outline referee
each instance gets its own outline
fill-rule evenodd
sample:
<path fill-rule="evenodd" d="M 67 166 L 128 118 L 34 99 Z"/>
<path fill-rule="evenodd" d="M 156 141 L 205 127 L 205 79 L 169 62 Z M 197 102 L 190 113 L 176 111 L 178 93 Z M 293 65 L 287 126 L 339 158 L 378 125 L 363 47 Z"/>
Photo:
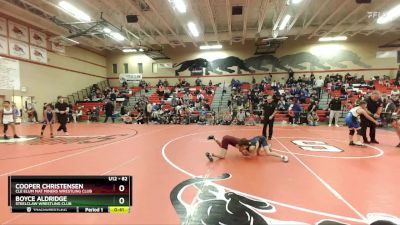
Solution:
<path fill-rule="evenodd" d="M 67 124 L 68 117 L 69 105 L 68 104 L 64 102 L 64 98 L 61 96 L 58 97 L 58 101 L 55 105 L 55 109 L 58 121 L 60 125 L 58 129 L 57 130 L 58 134 L 61 130 L 64 132 L 64 135 L 68 135 L 67 130 L 66 124 Z"/>
<path fill-rule="evenodd" d="M 266 132 L 267 127 L 269 126 L 269 129 L 268 140 L 270 140 L 272 139 L 273 131 L 274 117 L 277 112 L 276 109 L 276 105 L 274 101 L 272 96 L 268 96 L 266 101 L 263 107 L 264 109 L 263 115 L 264 115 L 264 122 L 262 134 L 265 137 L 267 137 Z"/>
<path fill-rule="evenodd" d="M 376 139 L 376 126 L 375 124 L 371 122 L 362 115 L 361 116 L 361 135 L 362 133 L 364 143 L 372 143 L 379 144 L 379 143 Z M 382 103 L 380 96 L 380 92 L 376 91 L 373 91 L 370 96 L 366 99 L 367 104 L 367 108 L 374 118 L 377 119 L 379 118 L 382 111 L 383 110 Z M 370 129 L 370 133 L 369 135 L 370 137 L 370 141 L 368 141 L 367 136 L 367 127 L 371 128 Z"/>

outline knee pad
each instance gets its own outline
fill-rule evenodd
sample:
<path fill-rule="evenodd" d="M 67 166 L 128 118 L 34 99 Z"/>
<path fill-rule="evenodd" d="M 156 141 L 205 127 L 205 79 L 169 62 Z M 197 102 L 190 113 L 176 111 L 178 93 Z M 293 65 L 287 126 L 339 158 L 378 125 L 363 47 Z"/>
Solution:
<path fill-rule="evenodd" d="M 349 135 L 352 136 L 353 136 L 355 132 L 356 131 L 352 129 L 352 130 L 349 131 Z"/>
<path fill-rule="evenodd" d="M 356 131 L 358 133 L 356 134 L 362 136 L 362 132 L 361 129 L 359 129 Z"/>

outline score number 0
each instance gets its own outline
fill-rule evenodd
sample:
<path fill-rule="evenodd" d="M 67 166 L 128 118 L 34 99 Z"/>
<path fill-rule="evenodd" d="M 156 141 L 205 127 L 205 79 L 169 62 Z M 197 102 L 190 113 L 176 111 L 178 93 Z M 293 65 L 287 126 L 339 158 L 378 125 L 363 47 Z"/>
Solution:
<path fill-rule="evenodd" d="M 119 185 L 119 188 L 118 188 L 120 192 L 124 192 L 125 190 L 125 186 L 123 185 Z M 119 202 L 122 206 L 125 202 L 125 199 L 122 197 L 120 199 L 119 197 Z"/>

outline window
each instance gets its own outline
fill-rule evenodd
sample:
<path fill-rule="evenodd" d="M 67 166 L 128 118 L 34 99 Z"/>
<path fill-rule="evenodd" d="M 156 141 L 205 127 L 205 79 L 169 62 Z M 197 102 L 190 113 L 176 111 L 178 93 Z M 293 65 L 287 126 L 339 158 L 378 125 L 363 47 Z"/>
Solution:
<path fill-rule="evenodd" d="M 128 67 L 128 63 L 124 63 L 124 73 L 129 73 Z"/>
<path fill-rule="evenodd" d="M 117 68 L 117 64 L 113 64 L 112 67 L 112 73 L 114 74 L 118 73 Z"/>
<path fill-rule="evenodd" d="M 143 64 L 142 63 L 138 63 L 138 73 L 141 73 L 142 75 L 143 71 Z"/>
<path fill-rule="evenodd" d="M 157 73 L 158 71 L 158 64 L 157 63 L 153 63 L 152 66 L 152 71 L 153 73 Z"/>

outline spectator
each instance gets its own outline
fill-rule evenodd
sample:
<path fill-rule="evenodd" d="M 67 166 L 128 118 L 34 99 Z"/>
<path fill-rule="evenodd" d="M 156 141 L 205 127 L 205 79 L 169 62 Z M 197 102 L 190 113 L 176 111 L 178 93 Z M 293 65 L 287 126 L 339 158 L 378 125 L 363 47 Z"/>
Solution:
<path fill-rule="evenodd" d="M 317 93 L 319 100 L 321 97 L 321 92 L 322 88 L 324 85 L 324 79 L 323 81 L 322 76 L 319 76 L 319 80 L 318 78 L 315 83 L 315 88 L 317 92 Z"/>
<path fill-rule="evenodd" d="M 115 121 L 115 119 L 113 115 L 114 111 L 114 106 L 111 101 L 107 101 L 107 102 L 104 108 L 105 110 L 105 118 L 104 123 L 107 123 L 109 117 L 111 117 L 113 124 Z"/>
<path fill-rule="evenodd" d="M 202 84 L 202 82 L 200 78 L 197 78 L 195 81 L 195 85 L 197 86 L 201 86 Z"/>
<path fill-rule="evenodd" d="M 299 124 L 300 122 L 300 116 L 302 109 L 300 104 L 298 100 L 296 99 L 295 98 L 292 109 L 294 114 L 294 119 L 293 123 L 295 124 Z"/>
<path fill-rule="evenodd" d="M 222 125 L 230 125 L 232 120 L 232 116 L 231 115 L 228 111 L 224 113 L 223 118 Z"/>
<path fill-rule="evenodd" d="M 318 101 L 316 101 L 312 99 L 309 101 L 311 101 L 310 105 L 308 107 L 307 112 L 309 113 L 316 112 L 318 108 Z"/>
<path fill-rule="evenodd" d="M 309 113 L 307 117 L 308 123 L 311 126 L 317 126 L 319 121 L 319 117 L 315 111 L 311 112 L 313 113 Z"/>
<path fill-rule="evenodd" d="M 167 87 L 169 86 L 169 83 L 166 78 L 163 83 L 164 86 Z"/>
<path fill-rule="evenodd" d="M 400 95 L 400 91 L 397 86 L 394 86 L 393 90 L 391 92 L 391 96 L 396 96 Z"/>
<path fill-rule="evenodd" d="M 240 109 L 237 115 L 237 125 L 245 125 L 246 114 L 244 110 L 242 109 Z"/>
<path fill-rule="evenodd" d="M 286 105 L 285 98 L 283 97 L 281 97 L 278 102 L 277 105 L 277 110 L 280 111 L 285 111 L 287 110 Z"/>

